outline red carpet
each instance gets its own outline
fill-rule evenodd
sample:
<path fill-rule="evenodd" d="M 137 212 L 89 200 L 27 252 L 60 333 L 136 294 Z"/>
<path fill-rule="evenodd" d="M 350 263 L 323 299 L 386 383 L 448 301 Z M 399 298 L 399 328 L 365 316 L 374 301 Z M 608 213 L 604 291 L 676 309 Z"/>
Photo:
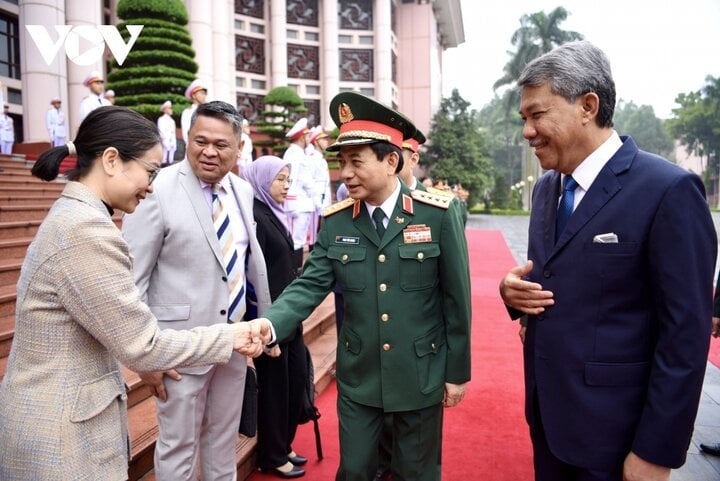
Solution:
<path fill-rule="evenodd" d="M 711 338 L 709 353 L 708 359 L 711 363 L 717 367 L 720 367 L 720 338 Z"/>
<path fill-rule="evenodd" d="M 510 268 L 516 264 L 500 232 L 468 229 L 467 233 L 470 256 L 470 271 L 472 283 L 473 322 L 472 337 L 472 361 L 473 377 L 464 400 L 460 405 L 445 411 L 443 451 L 443 481 L 531 481 L 533 477 L 531 449 L 524 411 L 521 344 L 517 335 L 518 324 L 510 321 L 498 294 L 498 282 Z M 315 481 L 333 481 L 339 461 L 337 441 L 336 388 L 334 383 L 316 400 L 322 416 L 320 423 L 325 458 L 318 462 L 315 457 L 314 436 L 311 423 L 300 427 L 293 448 L 309 458 L 304 479 Z M 279 478 L 266 474 L 256 473 L 247 479 L 251 481 L 274 480 Z"/>

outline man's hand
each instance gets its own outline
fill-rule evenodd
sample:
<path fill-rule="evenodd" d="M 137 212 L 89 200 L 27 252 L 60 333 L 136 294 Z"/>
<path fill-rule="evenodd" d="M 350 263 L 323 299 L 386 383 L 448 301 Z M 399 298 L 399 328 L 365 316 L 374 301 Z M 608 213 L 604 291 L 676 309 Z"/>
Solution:
<path fill-rule="evenodd" d="M 720 337 L 720 317 L 712 317 L 712 328 L 711 333 L 713 337 Z"/>
<path fill-rule="evenodd" d="M 254 331 L 253 332 L 260 336 L 263 345 L 266 345 L 271 342 L 272 338 L 272 333 L 271 322 L 266 318 L 258 318 L 251 321 L 250 322 L 253 326 Z"/>
<path fill-rule="evenodd" d="M 178 382 L 182 377 L 176 370 L 172 369 L 166 371 L 146 372 L 138 373 L 141 379 L 148 387 L 152 395 L 163 401 L 167 401 L 168 396 L 163 381 L 163 376 L 166 375 L 170 378 Z"/>
<path fill-rule="evenodd" d="M 279 357 L 282 352 L 280 347 L 279 344 L 277 344 L 271 348 L 269 348 L 265 347 L 264 350 L 265 354 L 269 356 L 274 358 Z"/>
<path fill-rule="evenodd" d="M 668 481 L 670 477 L 671 472 L 670 468 L 648 462 L 639 457 L 635 453 L 630 452 L 624 461 L 623 472 L 623 481 Z"/>
<path fill-rule="evenodd" d="M 542 313 L 546 307 L 554 305 L 553 294 L 551 291 L 543 290 L 540 284 L 523 280 L 522 277 L 528 274 L 532 271 L 533 263 L 529 259 L 524 266 L 518 266 L 510 270 L 508 274 L 502 279 L 499 288 L 502 299 L 509 306 L 528 314 L 536 315 Z"/>
<path fill-rule="evenodd" d="M 235 330 L 234 344 L 233 349 L 240 354 L 255 357 L 259 356 L 262 352 L 263 344 L 259 332 L 259 327 L 251 322 L 239 322 L 232 325 Z"/>
<path fill-rule="evenodd" d="M 464 397 L 466 391 L 466 387 L 467 383 L 459 384 L 445 383 L 445 389 L 443 401 L 443 405 L 446 407 L 451 407 L 455 406 L 461 402 Z"/>

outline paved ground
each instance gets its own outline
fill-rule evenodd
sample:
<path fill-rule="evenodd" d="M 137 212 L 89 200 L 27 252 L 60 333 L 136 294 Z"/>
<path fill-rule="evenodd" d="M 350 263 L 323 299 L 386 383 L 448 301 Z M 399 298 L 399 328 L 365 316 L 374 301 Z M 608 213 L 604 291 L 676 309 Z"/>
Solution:
<path fill-rule="evenodd" d="M 689 449 L 687 462 L 681 469 L 672 471 L 671 481 L 720 481 L 720 458 L 706 455 L 699 450 L 699 443 L 707 443 L 720 442 L 720 369 L 708 363 L 702 395 L 693 438 Z M 505 216 L 471 215 L 468 221 L 467 227 L 483 229 L 500 230 L 519 264 L 524 263 L 526 259 L 527 243 L 527 232 L 529 217 L 525 216 Z M 720 230 L 720 214 L 712 213 L 716 228 Z"/>

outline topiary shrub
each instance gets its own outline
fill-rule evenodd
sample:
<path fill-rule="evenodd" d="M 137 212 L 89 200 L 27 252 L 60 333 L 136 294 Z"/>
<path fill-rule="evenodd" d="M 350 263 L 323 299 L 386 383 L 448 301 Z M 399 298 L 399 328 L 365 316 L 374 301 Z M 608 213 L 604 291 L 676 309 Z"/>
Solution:
<path fill-rule="evenodd" d="M 118 25 L 118 29 L 126 41 L 129 36 L 126 25 L 143 25 L 144 27 L 122 66 L 113 62 L 107 77 L 107 88 L 116 91 L 116 104 L 127 107 L 154 121 L 161 115 L 159 108 L 164 101 L 169 100 L 173 103 L 173 115 L 178 123 L 182 110 L 191 102 L 183 96 L 185 89 L 196 76 L 198 70 L 191 37 L 185 26 L 188 22 L 188 12 L 182 0 L 120 0 L 117 5 L 117 16 L 123 20 Z"/>

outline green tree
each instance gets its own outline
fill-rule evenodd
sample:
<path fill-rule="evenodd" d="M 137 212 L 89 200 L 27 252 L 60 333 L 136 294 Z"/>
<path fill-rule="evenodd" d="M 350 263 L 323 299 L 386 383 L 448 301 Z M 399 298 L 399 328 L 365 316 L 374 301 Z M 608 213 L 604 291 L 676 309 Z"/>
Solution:
<path fill-rule="evenodd" d="M 107 77 L 108 87 L 116 91 L 116 104 L 130 108 L 153 120 L 160 116 L 159 107 L 166 100 L 172 100 L 174 117 L 178 120 L 183 109 L 190 103 L 184 96 L 184 91 L 194 78 L 198 69 L 190 35 L 185 26 L 188 22 L 188 13 L 182 0 L 119 0 L 117 7 L 117 16 L 124 20 L 117 26 L 126 41 L 130 37 L 125 25 L 145 25 L 122 67 L 113 62 Z"/>
<path fill-rule="evenodd" d="M 705 85 L 699 91 L 679 94 L 675 100 L 680 107 L 673 110 L 675 117 L 668 121 L 668 129 L 673 137 L 680 140 L 681 144 L 690 152 L 707 159 L 707 167 L 705 175 L 706 188 L 709 194 L 717 194 L 717 187 L 718 173 L 720 169 L 720 77 L 707 76 Z"/>
<path fill-rule="evenodd" d="M 492 167 L 486 153 L 486 139 L 480 128 L 475 110 L 469 110 L 470 103 L 460 96 L 458 90 L 454 89 L 450 97 L 442 99 L 440 108 L 433 118 L 432 129 L 428 136 L 430 141 L 428 150 L 421 158 L 420 163 L 435 181 L 443 180 L 450 184 L 460 184 L 471 193 L 467 205 L 472 206 L 492 189 L 493 180 Z"/>
<path fill-rule="evenodd" d="M 514 85 L 527 63 L 560 45 L 569 41 L 583 39 L 579 32 L 563 30 L 560 26 L 568 17 L 569 13 L 564 7 L 557 7 L 548 14 L 543 11 L 523 15 L 520 19 L 520 28 L 513 33 L 511 44 L 515 47 L 515 51 L 509 51 L 510 58 L 503 70 L 503 76 L 496 81 L 493 87 L 496 91 L 501 87 Z M 517 112 L 520 101 L 520 92 L 514 88 L 506 90 L 500 100 L 501 110 L 496 110 L 497 106 L 493 105 L 493 113 L 502 113 L 502 116 L 493 115 L 490 128 L 494 138 L 502 140 L 503 148 L 493 149 L 492 154 L 495 167 L 506 166 L 497 172 L 496 180 L 505 184 L 496 184 L 493 195 L 497 207 L 506 207 L 500 203 L 509 198 L 509 189 L 517 180 L 526 177 L 522 171 L 523 161 L 521 146 L 524 142 L 522 135 L 522 123 Z"/>
<path fill-rule="evenodd" d="M 647 105 L 638 106 L 631 101 L 626 103 L 621 99 L 617 104 L 613 120 L 615 130 L 622 135 L 628 135 L 632 137 L 641 149 L 659 154 L 674 161 L 674 144 L 661 119 L 657 118 L 652 107 Z"/>
<path fill-rule="evenodd" d="M 292 87 L 283 86 L 274 88 L 264 97 L 264 110 L 261 115 L 254 123 L 257 131 L 268 136 L 268 139 L 255 140 L 254 145 L 261 147 L 266 147 L 277 155 L 282 155 L 288 146 L 285 136 L 286 133 L 300 117 L 300 114 L 307 111 L 303 100 Z"/>

